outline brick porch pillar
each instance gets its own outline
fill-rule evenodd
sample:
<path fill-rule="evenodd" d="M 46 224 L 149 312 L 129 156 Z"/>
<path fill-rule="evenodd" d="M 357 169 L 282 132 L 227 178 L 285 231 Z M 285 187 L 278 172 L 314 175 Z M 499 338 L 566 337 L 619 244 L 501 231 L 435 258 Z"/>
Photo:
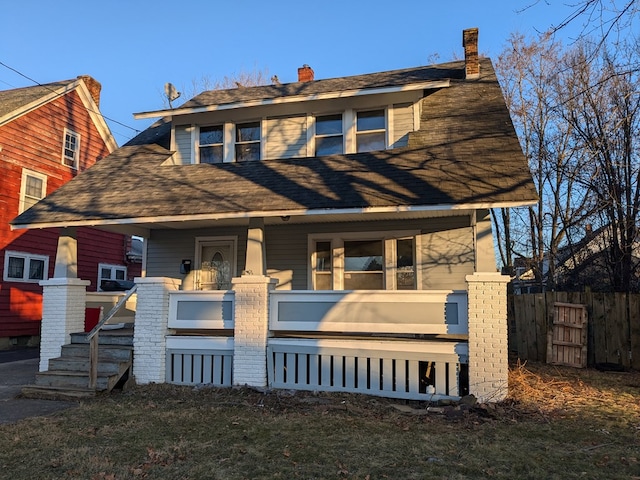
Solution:
<path fill-rule="evenodd" d="M 76 278 L 54 278 L 38 282 L 43 288 L 43 298 L 42 302 L 43 308 L 41 328 L 40 355 L 39 372 L 48 370 L 49 360 L 61 356 L 61 346 L 70 343 L 70 333 L 84 332 L 86 293 L 86 287 L 90 285 L 90 281 Z"/>
<path fill-rule="evenodd" d="M 182 282 L 178 279 L 159 277 L 146 277 L 134 279 L 137 286 L 137 302 L 134 329 L 134 358 L 133 373 L 137 384 L 164 383 L 166 375 L 166 339 L 169 314 L 169 292 L 178 290 Z"/>
<path fill-rule="evenodd" d="M 465 277 L 468 285 L 469 370 L 469 383 L 470 393 L 476 396 L 479 402 L 497 402 L 506 398 L 508 391 L 508 349 L 507 326 L 507 284 L 511 278 L 495 273 L 476 273 Z"/>
<path fill-rule="evenodd" d="M 262 275 L 245 275 L 232 279 L 232 288 L 235 292 L 234 333 L 233 381 L 234 385 L 246 385 L 258 387 L 263 387 L 267 385 L 267 372 L 266 357 L 268 333 L 269 307 L 269 292 L 275 288 L 278 280 Z"/>

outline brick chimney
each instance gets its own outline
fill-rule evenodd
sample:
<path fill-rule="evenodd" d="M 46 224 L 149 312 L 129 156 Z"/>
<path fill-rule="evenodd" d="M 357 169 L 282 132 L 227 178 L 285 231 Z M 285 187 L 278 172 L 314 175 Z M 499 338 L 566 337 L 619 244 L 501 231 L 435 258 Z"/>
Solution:
<path fill-rule="evenodd" d="M 480 69 L 478 51 L 478 28 L 463 29 L 463 46 L 465 54 L 465 77 L 468 79 L 478 79 L 480 74 Z"/>
<path fill-rule="evenodd" d="M 101 85 L 99 82 L 92 77 L 88 75 L 81 75 L 76 78 L 83 80 L 97 106 L 99 106 L 100 101 Z"/>
<path fill-rule="evenodd" d="M 298 81 L 301 82 L 310 82 L 314 80 L 314 72 L 312 68 L 308 65 L 306 64 L 299 68 L 298 69 Z"/>

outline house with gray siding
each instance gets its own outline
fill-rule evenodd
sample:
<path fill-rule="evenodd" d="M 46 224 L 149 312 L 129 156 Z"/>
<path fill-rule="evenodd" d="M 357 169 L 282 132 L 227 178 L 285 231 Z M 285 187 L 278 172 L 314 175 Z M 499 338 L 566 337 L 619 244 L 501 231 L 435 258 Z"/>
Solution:
<path fill-rule="evenodd" d="M 135 114 L 138 119 L 159 118 L 150 128 L 14 220 L 13 228 L 65 228 L 71 238 L 73 227 L 84 225 L 145 237 L 144 275 L 136 280 L 138 303 L 135 322 L 133 375 L 139 383 L 157 382 L 229 384 L 359 392 L 403 398 L 455 398 L 469 392 L 486 401 L 506 395 L 506 284 L 509 279 L 497 273 L 489 209 L 532 204 L 536 199 L 535 189 L 490 59 L 477 57 L 477 28 L 463 31 L 465 60 L 340 78 L 318 79 L 309 65 L 298 68 L 299 82 L 202 92 L 179 107 Z"/>

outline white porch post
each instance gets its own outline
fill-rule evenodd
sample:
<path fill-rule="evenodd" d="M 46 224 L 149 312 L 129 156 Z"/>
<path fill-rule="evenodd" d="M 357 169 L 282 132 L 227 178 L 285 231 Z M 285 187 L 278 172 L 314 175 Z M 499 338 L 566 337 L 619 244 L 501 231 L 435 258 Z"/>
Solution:
<path fill-rule="evenodd" d="M 77 278 L 78 257 L 77 252 L 77 231 L 75 227 L 68 227 L 63 229 L 58 239 L 57 249 L 55 261 L 54 276 L 56 278 Z"/>
<path fill-rule="evenodd" d="M 48 371 L 49 360 L 60 356 L 62 346 L 70 342 L 70 334 L 84 331 L 86 288 L 91 281 L 74 278 L 53 278 L 49 280 L 41 281 L 40 284 L 43 288 L 43 310 L 41 328 L 40 355 L 39 371 Z"/>
<path fill-rule="evenodd" d="M 77 278 L 77 241 L 75 228 L 65 228 L 60 232 L 55 260 L 54 277 L 40 282 L 43 289 L 42 305 L 43 307 L 41 329 L 39 371 L 47 371 L 49 364 L 49 360 L 60 356 L 62 346 L 70 342 L 70 334 L 84 331 L 86 288 L 91 283 L 87 280 L 81 280 Z"/>
<path fill-rule="evenodd" d="M 269 326 L 269 292 L 275 288 L 277 280 L 266 276 L 266 253 L 263 218 L 251 218 L 248 226 L 245 270 L 240 278 L 232 278 L 232 288 L 235 292 L 233 380 L 234 385 L 245 385 L 261 387 L 267 385 L 267 360 L 266 355 Z"/>
<path fill-rule="evenodd" d="M 251 218 L 249 224 L 247 235 L 247 243 L 246 254 L 245 271 L 247 275 L 266 276 L 266 249 L 264 239 L 264 218 Z"/>
<path fill-rule="evenodd" d="M 165 383 L 166 339 L 169 311 L 169 292 L 178 290 L 182 281 L 177 279 L 158 277 L 135 278 L 137 289 L 137 304 L 135 317 L 134 340 L 134 361 L 133 372 L 137 384 Z"/>
<path fill-rule="evenodd" d="M 507 284 L 511 278 L 495 273 L 476 273 L 466 277 L 468 289 L 469 367 L 469 384 L 470 392 L 481 402 L 491 401 L 496 402 L 506 398 L 508 391 L 508 353 L 507 330 Z"/>
<path fill-rule="evenodd" d="M 244 275 L 240 277 L 232 279 L 232 287 L 235 292 L 234 335 L 233 379 L 234 385 L 246 385 L 258 387 L 267 386 L 267 360 L 266 356 L 269 325 L 269 292 L 275 288 L 278 280 L 262 275 Z"/>

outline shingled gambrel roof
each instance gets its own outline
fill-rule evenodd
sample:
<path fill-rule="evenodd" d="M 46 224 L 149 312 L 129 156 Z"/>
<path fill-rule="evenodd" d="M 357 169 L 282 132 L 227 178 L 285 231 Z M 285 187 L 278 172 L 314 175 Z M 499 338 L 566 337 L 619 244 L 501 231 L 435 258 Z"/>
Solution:
<path fill-rule="evenodd" d="M 15 227 L 30 227 L 77 224 L 144 223 L 200 218 L 223 218 L 310 212 L 323 213 L 362 209 L 441 209 L 520 205 L 531 203 L 537 198 L 529 170 L 515 133 L 490 61 L 482 60 L 480 79 L 466 81 L 449 63 L 447 69 L 452 73 L 450 86 L 430 92 L 423 100 L 421 130 L 411 133 L 408 147 L 367 153 L 242 163 L 181 165 L 162 165 L 173 154 L 165 148 L 167 123 L 160 122 L 58 190 L 15 219 L 13 223 Z M 444 69 L 430 68 L 440 75 Z M 402 76 L 409 75 L 410 70 L 402 70 Z"/>

